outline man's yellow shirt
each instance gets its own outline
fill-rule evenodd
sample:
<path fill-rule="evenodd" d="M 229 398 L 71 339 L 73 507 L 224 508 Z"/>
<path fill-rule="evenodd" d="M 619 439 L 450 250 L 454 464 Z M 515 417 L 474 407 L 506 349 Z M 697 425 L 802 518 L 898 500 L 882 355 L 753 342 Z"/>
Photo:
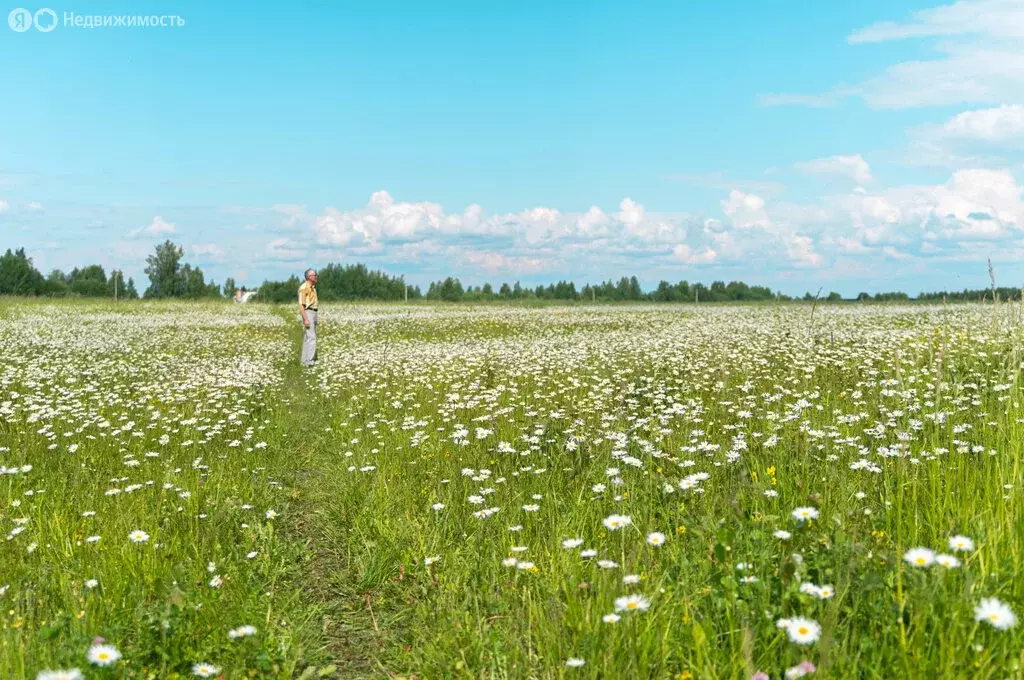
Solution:
<path fill-rule="evenodd" d="M 306 281 L 298 288 L 300 304 L 305 308 L 314 310 L 318 308 L 318 298 L 315 286 L 311 285 L 309 281 Z"/>

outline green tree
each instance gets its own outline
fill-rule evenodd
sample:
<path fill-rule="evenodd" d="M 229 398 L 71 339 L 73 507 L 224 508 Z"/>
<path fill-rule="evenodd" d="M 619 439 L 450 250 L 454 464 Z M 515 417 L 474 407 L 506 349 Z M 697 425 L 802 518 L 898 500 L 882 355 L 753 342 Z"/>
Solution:
<path fill-rule="evenodd" d="M 76 268 L 68 275 L 67 282 L 72 293 L 85 297 L 105 297 L 108 289 L 106 273 L 101 265 L 89 265 L 80 269 Z"/>
<path fill-rule="evenodd" d="M 68 294 L 68 287 L 66 275 L 59 269 L 53 269 L 50 273 L 45 282 L 45 290 L 46 294 L 56 296 L 62 296 Z"/>
<path fill-rule="evenodd" d="M 25 295 L 38 295 L 44 293 L 46 288 L 44 276 L 34 267 L 31 259 L 26 254 L 24 248 L 20 248 L 12 252 L 9 248 L 0 259 L 0 294 Z"/>
<path fill-rule="evenodd" d="M 228 277 L 225 281 L 223 288 L 223 296 L 227 298 L 233 298 L 236 290 L 236 283 L 234 277 Z"/>
<path fill-rule="evenodd" d="M 145 298 L 166 298 L 179 297 L 184 294 L 186 281 L 182 278 L 180 261 L 183 255 L 183 249 L 168 240 L 161 244 L 156 246 L 154 253 L 146 258 L 147 265 L 145 272 L 150 280 L 150 285 L 145 292 Z"/>

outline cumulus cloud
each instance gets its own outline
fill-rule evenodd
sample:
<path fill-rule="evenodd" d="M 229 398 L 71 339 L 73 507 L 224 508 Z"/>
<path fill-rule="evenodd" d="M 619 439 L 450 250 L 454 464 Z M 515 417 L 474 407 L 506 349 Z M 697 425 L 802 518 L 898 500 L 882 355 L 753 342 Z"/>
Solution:
<path fill-rule="evenodd" d="M 672 254 L 675 258 L 689 265 L 702 265 L 714 263 L 717 259 L 717 253 L 709 247 L 705 247 L 703 251 L 695 253 L 687 244 L 680 244 L 674 247 Z"/>
<path fill-rule="evenodd" d="M 686 238 L 687 215 L 681 214 L 651 214 L 641 204 L 628 197 L 621 200 L 618 212 L 608 214 L 595 205 L 582 213 L 565 213 L 550 207 L 538 206 L 515 213 L 485 215 L 481 205 L 472 204 L 459 213 L 448 213 L 436 202 L 397 202 L 386 190 L 373 193 L 366 206 L 357 210 L 340 210 L 331 206 L 312 220 L 313 237 L 318 245 L 366 250 L 392 249 L 402 243 L 426 239 L 436 240 L 445 244 L 462 239 L 474 239 L 508 247 L 539 248 L 554 244 L 579 244 L 605 240 L 623 247 L 668 247 Z"/>
<path fill-rule="evenodd" d="M 6 212 L 8 210 L 9 206 L 8 202 L 5 200 L 0 200 L 0 213 Z"/>
<path fill-rule="evenodd" d="M 771 228 L 772 224 L 765 210 L 765 200 L 754 194 L 750 194 L 737 190 L 732 190 L 727 199 L 721 201 L 721 207 L 726 216 L 730 218 L 735 226 L 740 229 L 762 228 L 767 229 Z"/>
<path fill-rule="evenodd" d="M 155 216 L 153 220 L 148 226 L 135 229 L 129 232 L 129 236 L 132 237 L 143 235 L 157 236 L 176 233 L 176 227 L 174 223 L 169 223 L 159 216 Z"/>
<path fill-rule="evenodd" d="M 786 237 L 786 246 L 787 252 L 791 260 L 796 266 L 803 267 L 819 267 L 823 264 L 823 259 L 820 253 L 816 252 L 813 239 L 809 236 L 805 235 L 794 234 Z"/>
<path fill-rule="evenodd" d="M 999 143 L 1024 141 L 1024 105 L 1004 105 L 994 108 L 966 111 L 954 116 L 943 125 L 943 131 L 948 137 Z"/>
<path fill-rule="evenodd" d="M 860 255 L 881 252 L 887 257 L 904 259 L 901 255 L 936 254 L 963 249 L 964 244 L 1016 240 L 1024 231 L 1024 190 L 1007 170 L 966 169 L 954 172 L 947 182 L 937 185 L 907 185 L 870 192 L 853 192 L 823 199 L 818 217 L 811 219 L 793 219 L 793 224 L 805 232 L 816 231 L 839 254 Z"/>
<path fill-rule="evenodd" d="M 797 169 L 809 174 L 820 175 L 838 175 L 847 177 L 860 185 L 868 184 L 873 181 L 869 166 L 860 153 L 852 156 L 835 155 L 830 157 L 813 160 L 796 164 Z"/>

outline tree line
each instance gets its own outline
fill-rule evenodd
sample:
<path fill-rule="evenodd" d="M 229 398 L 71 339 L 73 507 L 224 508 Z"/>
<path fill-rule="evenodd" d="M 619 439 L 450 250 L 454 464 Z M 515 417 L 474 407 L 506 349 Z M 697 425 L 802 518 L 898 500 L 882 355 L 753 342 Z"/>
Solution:
<path fill-rule="evenodd" d="M 318 269 L 318 294 L 322 301 L 376 300 L 391 301 L 422 299 L 451 302 L 468 302 L 542 300 L 620 302 L 722 302 L 787 301 L 794 298 L 764 286 L 750 285 L 741 281 L 715 281 L 709 285 L 684 280 L 674 283 L 662 280 L 653 290 L 644 291 L 635 276 L 577 287 L 574 282 L 564 281 L 531 287 L 523 286 L 520 282 L 463 286 L 458 278 L 450 277 L 430 283 L 425 293 L 417 286 L 408 285 L 403 277 L 369 269 L 363 264 L 343 265 L 332 263 Z M 131 277 L 126 280 L 121 270 L 113 270 L 108 274 L 100 264 L 89 265 L 66 272 L 55 269 L 45 276 L 37 270 L 23 248 L 8 250 L 0 258 L 0 295 L 70 296 L 133 299 L 141 297 Z M 228 277 L 222 287 L 207 280 L 201 268 L 183 262 L 183 248 L 168 240 L 158 245 L 146 259 L 145 273 L 150 283 L 141 296 L 148 299 L 180 298 L 189 299 L 232 297 L 237 289 L 235 279 Z M 925 301 L 977 301 L 987 299 L 1020 300 L 1022 290 L 1004 287 L 957 291 L 922 292 L 914 299 L 904 292 L 859 293 L 855 300 L 880 302 Z M 259 286 L 253 300 L 265 302 L 292 302 L 301 281 L 297 274 L 284 281 L 265 281 Z M 834 291 L 822 296 L 820 292 L 814 295 L 807 291 L 802 300 L 842 301 L 844 296 Z"/>
<path fill-rule="evenodd" d="M 37 270 L 23 248 L 15 250 L 8 249 L 0 258 L 0 294 L 10 295 L 61 296 L 136 299 L 140 297 L 133 278 L 125 279 L 123 271 L 114 269 L 108 274 L 102 265 L 95 264 L 73 269 L 66 273 L 59 269 L 53 269 L 47 277 Z M 141 296 L 148 299 L 175 298 L 199 299 L 234 295 L 234 280 L 229 278 L 222 290 L 213 282 L 207 282 L 201 268 L 182 263 L 183 249 L 169 241 L 155 247 L 155 252 L 147 258 L 145 271 L 151 282 Z"/>

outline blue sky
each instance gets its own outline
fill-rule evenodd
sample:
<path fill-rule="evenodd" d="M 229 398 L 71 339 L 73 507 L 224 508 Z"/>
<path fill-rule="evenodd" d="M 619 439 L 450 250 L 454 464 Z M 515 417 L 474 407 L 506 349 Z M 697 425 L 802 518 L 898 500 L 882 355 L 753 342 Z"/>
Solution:
<path fill-rule="evenodd" d="M 992 257 L 1000 285 L 1024 285 L 1024 168 L 1024 2 L 1005 0 L 963 0 L 955 4 L 862 0 L 827 3 L 765 2 L 395 2 L 308 4 L 179 2 L 50 4 L 60 19 L 52 33 L 0 31 L 3 121 L 0 131 L 0 247 L 25 246 L 42 270 L 98 262 L 143 278 L 144 256 L 165 237 L 184 245 L 188 259 L 219 281 L 230 275 L 250 286 L 331 261 L 368 263 L 421 284 L 450 273 L 468 283 L 572 279 L 579 283 L 636 274 L 647 287 L 660 280 L 741 279 L 790 292 L 960 288 L 987 286 L 986 259 Z M 68 12 L 80 15 L 177 15 L 184 26 L 83 28 L 63 24 Z"/>

